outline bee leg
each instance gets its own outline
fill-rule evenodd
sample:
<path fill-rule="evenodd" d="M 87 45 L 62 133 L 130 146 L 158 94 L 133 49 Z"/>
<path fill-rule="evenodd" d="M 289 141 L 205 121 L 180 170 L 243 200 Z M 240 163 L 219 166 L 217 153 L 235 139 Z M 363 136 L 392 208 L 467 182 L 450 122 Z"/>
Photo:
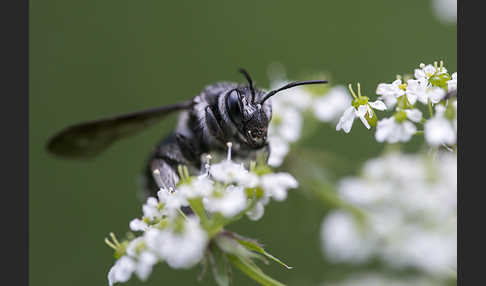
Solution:
<path fill-rule="evenodd" d="M 153 178 L 156 183 L 158 188 L 161 188 L 169 190 L 174 189 L 179 180 L 179 177 L 177 173 L 165 160 L 158 158 L 151 160 L 151 169 Z"/>
<path fill-rule="evenodd" d="M 210 107 L 211 106 L 207 106 L 205 109 L 205 117 L 208 129 L 209 129 L 210 134 L 214 136 L 220 140 L 221 142 L 225 142 L 226 141 L 223 130 L 221 128 L 213 112 Z"/>
<path fill-rule="evenodd" d="M 162 159 L 158 158 L 152 160 L 151 165 L 152 174 L 153 178 L 157 185 L 159 189 L 163 188 L 167 191 L 171 191 L 175 190 L 175 187 L 179 181 L 179 176 L 172 166 Z M 182 206 L 181 210 L 184 214 L 189 215 L 193 214 L 192 209 L 188 206 Z"/>
<path fill-rule="evenodd" d="M 195 162 L 195 165 L 199 165 L 201 164 L 197 162 L 201 161 L 198 155 L 200 153 L 198 148 L 195 145 L 191 139 L 179 133 L 176 133 L 176 141 L 180 149 L 182 154 L 185 158 L 187 160 L 190 162 Z"/>

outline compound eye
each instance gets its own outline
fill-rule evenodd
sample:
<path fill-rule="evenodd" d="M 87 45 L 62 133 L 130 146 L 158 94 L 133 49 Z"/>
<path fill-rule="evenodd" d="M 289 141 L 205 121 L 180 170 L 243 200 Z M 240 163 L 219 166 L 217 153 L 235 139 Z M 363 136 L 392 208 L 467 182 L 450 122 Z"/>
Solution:
<path fill-rule="evenodd" d="M 237 125 L 241 125 L 243 120 L 243 118 L 241 110 L 241 105 L 242 103 L 241 98 L 237 90 L 232 90 L 234 91 L 231 91 L 226 100 L 227 110 L 233 122 Z"/>

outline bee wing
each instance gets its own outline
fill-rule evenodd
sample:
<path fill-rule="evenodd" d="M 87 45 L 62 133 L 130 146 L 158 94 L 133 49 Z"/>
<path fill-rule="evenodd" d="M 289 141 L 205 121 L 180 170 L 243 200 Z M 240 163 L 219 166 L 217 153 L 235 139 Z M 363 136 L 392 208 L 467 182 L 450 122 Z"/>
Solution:
<path fill-rule="evenodd" d="M 174 112 L 189 109 L 194 104 L 192 100 L 185 102 L 141 111 L 88 122 L 76 124 L 65 128 L 50 139 L 47 145 L 47 150 L 56 155 L 73 158 L 90 157 L 96 156 L 116 141 L 124 137 L 135 134 L 165 117 L 165 116 Z"/>

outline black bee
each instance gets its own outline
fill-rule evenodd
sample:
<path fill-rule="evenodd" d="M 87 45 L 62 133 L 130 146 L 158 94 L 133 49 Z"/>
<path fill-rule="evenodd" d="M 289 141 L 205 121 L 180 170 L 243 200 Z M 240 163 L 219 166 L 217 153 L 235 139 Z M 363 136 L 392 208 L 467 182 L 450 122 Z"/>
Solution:
<path fill-rule="evenodd" d="M 240 84 L 229 82 L 221 82 L 205 87 L 200 94 L 188 101 L 176 104 L 79 124 L 68 127 L 57 134 L 48 142 L 47 149 L 53 154 L 73 158 L 92 157 L 97 155 L 117 140 L 129 135 L 132 135 L 158 121 L 167 115 L 176 111 L 181 111 L 176 129 L 154 147 L 148 161 L 145 173 L 146 181 L 144 188 L 148 195 L 155 195 L 160 188 L 173 189 L 179 180 L 178 165 L 185 165 L 192 171 L 198 171 L 206 163 L 204 158 L 211 152 L 211 155 L 224 153 L 227 147 L 226 142 L 232 142 L 232 152 L 234 160 L 247 162 L 251 160 L 256 160 L 260 153 L 267 159 L 270 151 L 267 141 L 267 129 L 272 116 L 271 104 L 268 99 L 280 91 L 300 85 L 328 83 L 323 80 L 292 82 L 280 88 L 268 92 L 254 87 L 251 77 L 244 69 L 239 70 L 246 78 L 249 84 Z"/>

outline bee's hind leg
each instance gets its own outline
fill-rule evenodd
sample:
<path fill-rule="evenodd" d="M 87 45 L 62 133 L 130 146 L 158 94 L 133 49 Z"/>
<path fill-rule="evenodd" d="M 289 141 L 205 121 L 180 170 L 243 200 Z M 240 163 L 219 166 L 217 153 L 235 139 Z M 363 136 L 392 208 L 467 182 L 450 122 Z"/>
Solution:
<path fill-rule="evenodd" d="M 151 180 L 153 185 L 150 195 L 157 198 L 157 192 L 161 189 L 170 192 L 174 191 L 176 186 L 180 179 L 178 174 L 174 168 L 168 163 L 164 160 L 159 158 L 154 158 L 150 164 Z M 189 215 L 193 213 L 190 207 L 183 206 L 181 209 L 184 213 L 184 214 Z"/>
<path fill-rule="evenodd" d="M 156 158 L 151 161 L 150 167 L 153 181 L 157 184 L 158 189 L 162 188 L 171 191 L 175 189 L 175 187 L 179 181 L 179 176 L 172 166 L 162 159 Z"/>

